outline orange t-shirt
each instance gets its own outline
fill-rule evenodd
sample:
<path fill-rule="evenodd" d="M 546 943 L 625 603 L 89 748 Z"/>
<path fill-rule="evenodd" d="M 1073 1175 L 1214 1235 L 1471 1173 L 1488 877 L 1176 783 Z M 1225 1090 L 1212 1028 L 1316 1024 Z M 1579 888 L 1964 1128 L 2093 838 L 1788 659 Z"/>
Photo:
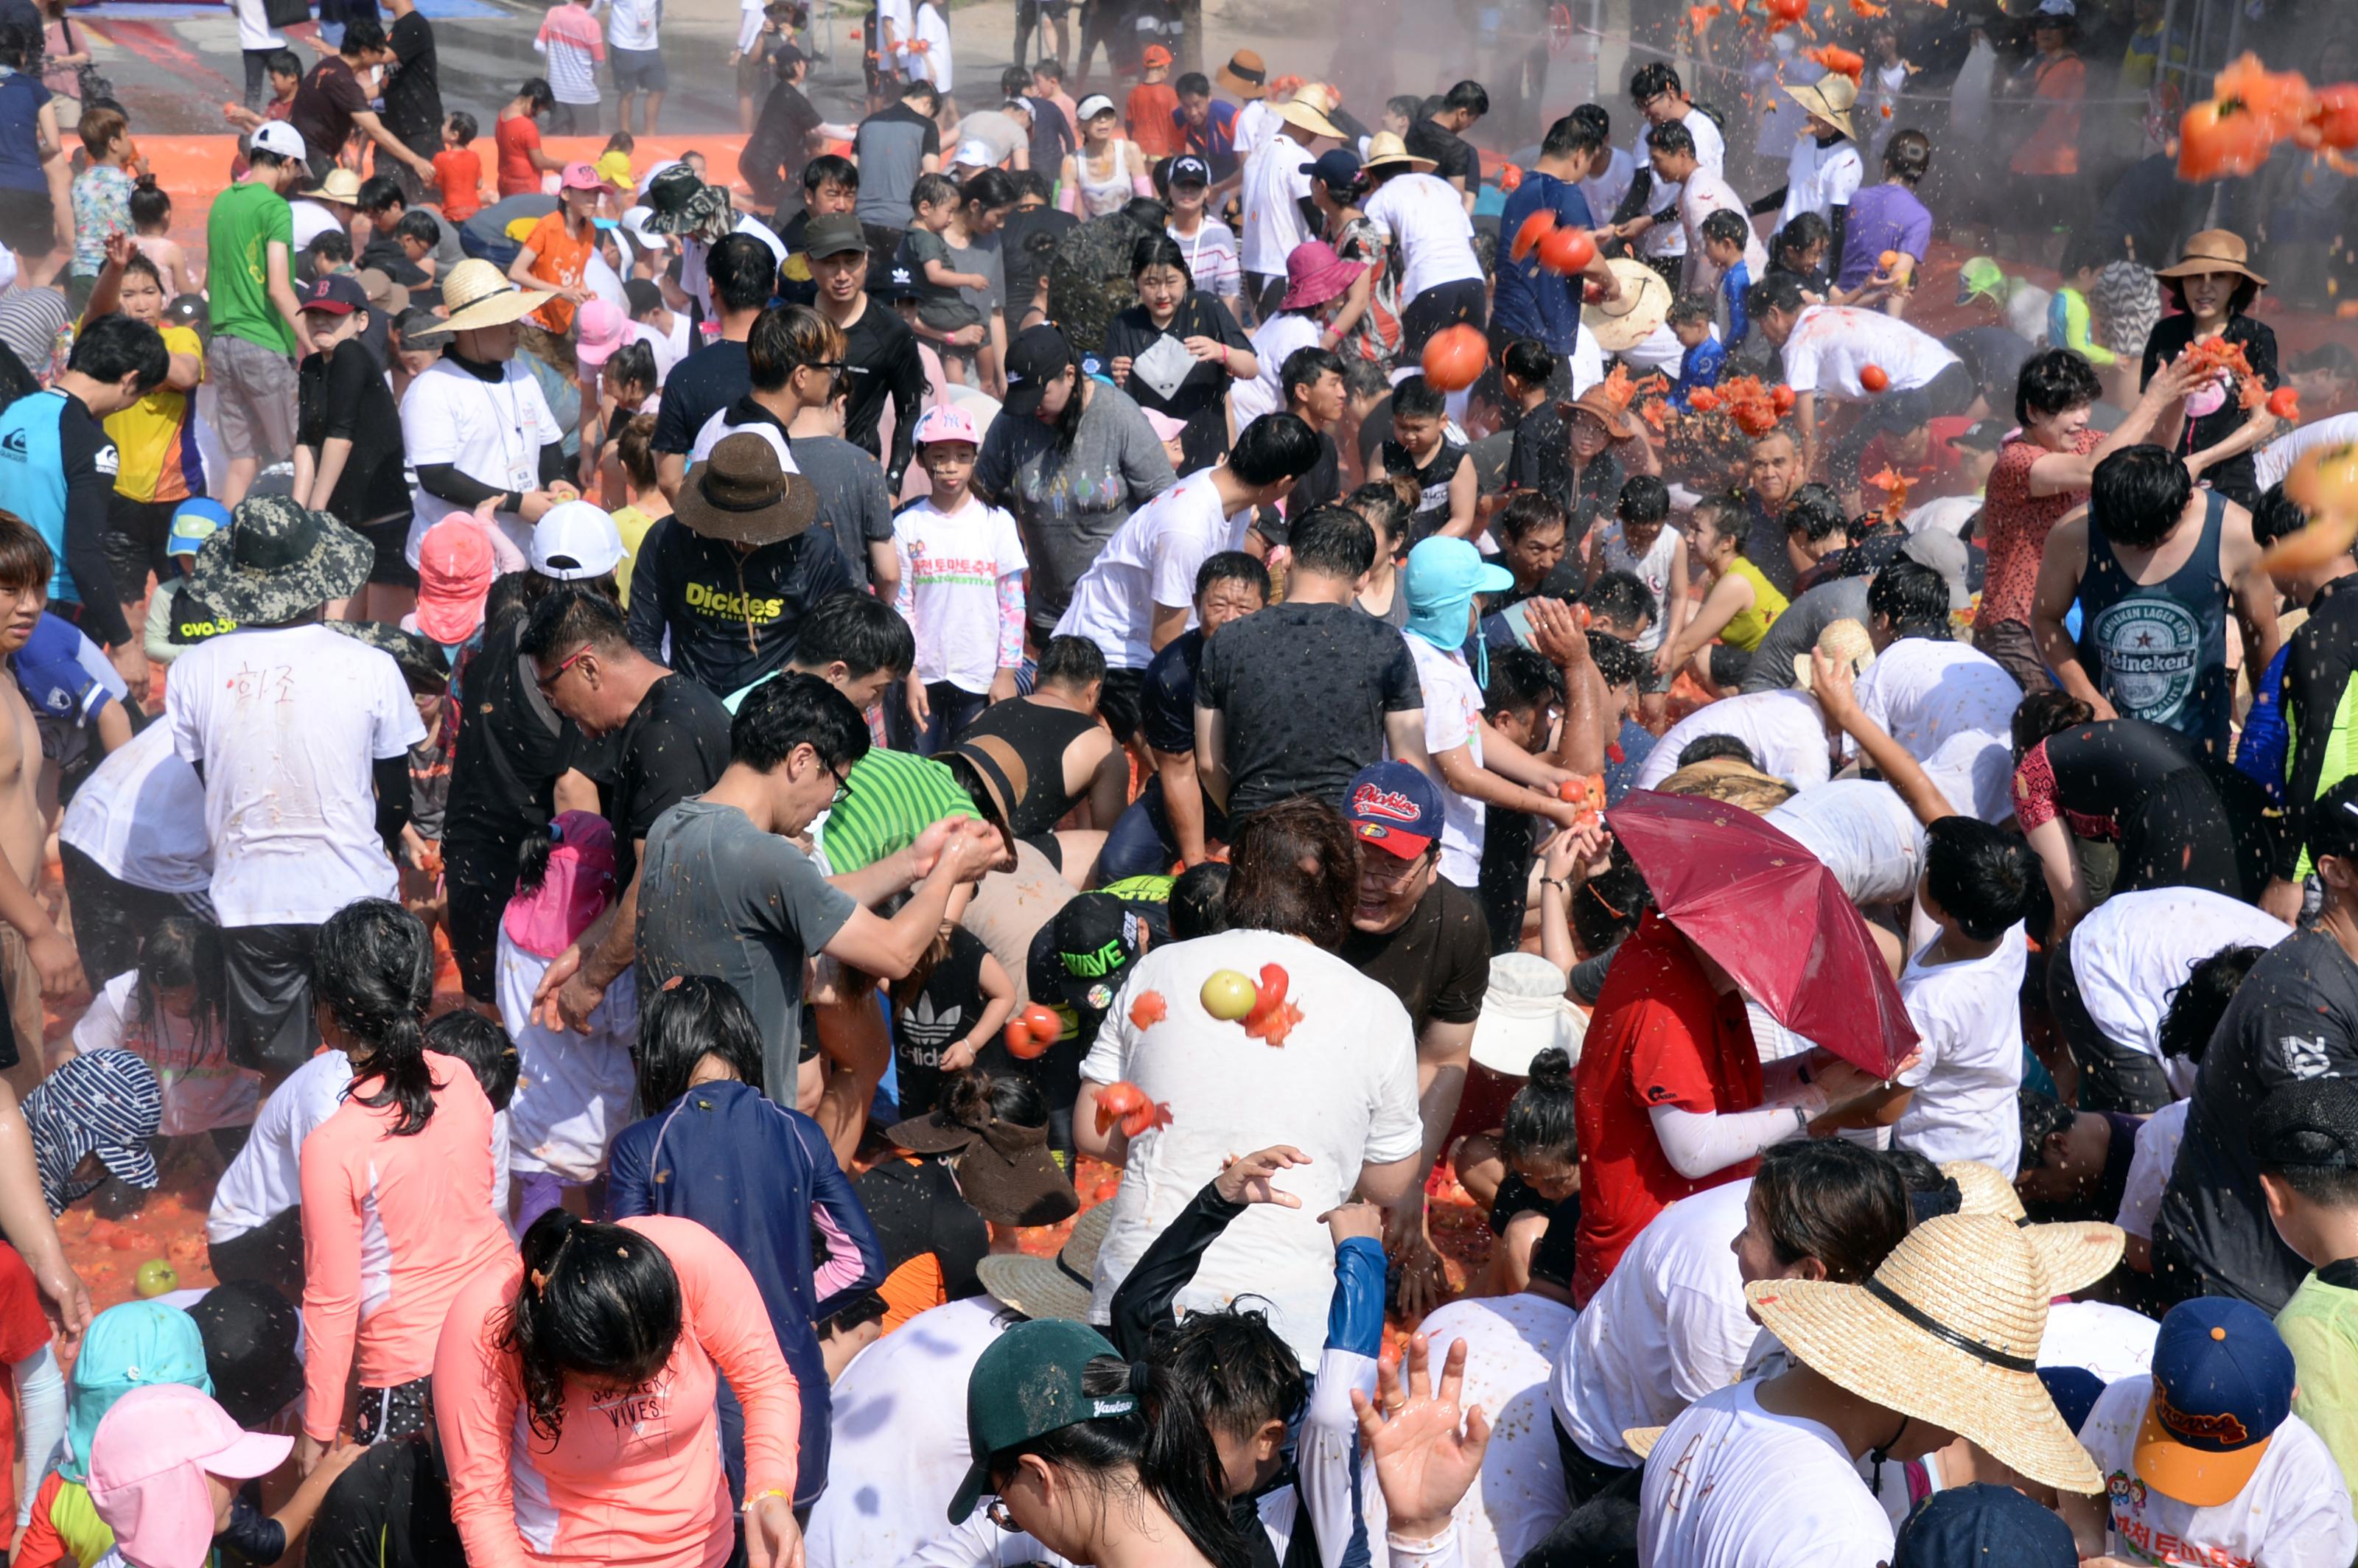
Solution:
<path fill-rule="evenodd" d="M 540 190 L 542 183 L 540 171 L 534 167 L 529 154 L 542 144 L 536 123 L 528 115 L 520 114 L 498 120 L 494 130 L 497 152 L 497 189 L 501 198 Z"/>
<path fill-rule="evenodd" d="M 2078 144 L 2081 127 L 2082 104 L 2086 90 L 2086 66 L 2076 55 L 2065 55 L 2040 66 L 2036 80 L 2036 98 L 2047 105 L 2043 117 L 2016 151 L 2010 166 L 2014 173 L 2039 176 L 2073 175 L 2079 171 Z"/>
<path fill-rule="evenodd" d="M 462 222 L 480 210 L 481 160 L 473 151 L 464 148 L 447 148 L 432 158 L 444 216 L 452 222 Z"/>
<path fill-rule="evenodd" d="M 594 225 L 578 239 L 567 230 L 564 213 L 560 211 L 543 217 L 524 243 L 535 254 L 533 276 L 545 285 L 557 288 L 579 287 L 595 240 Z M 552 333 L 562 335 L 569 328 L 576 307 L 563 298 L 551 298 L 534 312 L 531 319 Z"/>
<path fill-rule="evenodd" d="M 1129 135 L 1150 159 L 1174 157 L 1184 150 L 1183 133 L 1173 117 L 1179 105 L 1174 87 L 1167 83 L 1141 83 L 1130 91 L 1126 101 L 1125 116 Z"/>

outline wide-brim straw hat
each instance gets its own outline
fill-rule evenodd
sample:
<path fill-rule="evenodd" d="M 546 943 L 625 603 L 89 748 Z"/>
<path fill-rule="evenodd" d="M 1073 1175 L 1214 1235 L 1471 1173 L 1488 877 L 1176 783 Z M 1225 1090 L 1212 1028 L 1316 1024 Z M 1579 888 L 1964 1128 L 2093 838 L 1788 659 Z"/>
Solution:
<path fill-rule="evenodd" d="M 300 197 L 330 200 L 347 205 L 356 205 L 359 200 L 362 183 L 357 174 L 351 169 L 337 168 L 313 185 L 296 193 Z"/>
<path fill-rule="evenodd" d="M 1956 1183 L 1962 1197 L 1961 1214 L 1992 1216 L 2018 1227 L 2040 1259 L 2050 1295 L 2068 1295 L 2085 1289 L 2106 1276 L 2120 1262 L 2126 1235 L 2119 1226 L 2104 1222 L 2083 1221 L 2032 1224 L 2013 1184 L 1996 1169 L 1974 1162 L 1958 1161 L 1941 1165 L 1942 1173 Z"/>
<path fill-rule="evenodd" d="M 1412 154 L 1406 149 L 1403 139 L 1395 132 L 1378 132 L 1370 137 L 1366 157 L 1362 165 L 1363 169 L 1404 166 L 1417 171 L 1430 171 L 1437 168 L 1437 160 Z"/>
<path fill-rule="evenodd" d="M 1800 1362 L 1861 1399 L 1967 1438 L 2023 1476 L 2062 1490 L 2100 1495 L 2104 1478 L 2061 1417 L 2035 1368 L 2051 1290 L 2039 1252 L 2022 1229 L 1995 1216 L 1959 1214 L 1936 1217 L 1913 1228 L 1863 1286 L 1788 1279 L 1758 1281 L 1745 1287 L 1751 1311 Z"/>
<path fill-rule="evenodd" d="M 2180 260 L 2169 267 L 2156 271 L 2156 278 L 2169 279 L 2215 273 L 2231 273 L 2248 279 L 2256 285 L 2266 287 L 2268 280 L 2249 267 L 2249 246 L 2241 236 L 2229 230 L 2218 229 L 2198 232 L 2187 240 Z"/>
<path fill-rule="evenodd" d="M 1278 109 L 1278 117 L 1284 123 L 1314 135 L 1344 142 L 1351 140 L 1348 135 L 1333 122 L 1316 102 L 1297 97 Z"/>
<path fill-rule="evenodd" d="M 1112 1202 L 1107 1201 L 1081 1214 L 1062 1249 L 1052 1259 L 1018 1253 L 988 1255 L 977 1264 L 978 1278 L 991 1296 L 1030 1318 L 1087 1322 L 1094 1293 L 1094 1267 L 1112 1218 Z"/>
<path fill-rule="evenodd" d="M 1822 652 L 1850 664 L 1855 678 L 1871 666 L 1877 655 L 1867 630 L 1855 620 L 1845 618 L 1830 622 L 1821 633 L 1812 652 L 1793 655 L 1796 686 L 1803 691 L 1813 691 L 1814 673 L 1812 653 Z"/>
<path fill-rule="evenodd" d="M 1470 1059 L 1490 1070 L 1511 1077 L 1528 1076 L 1533 1058 L 1542 1050 L 1561 1047 L 1577 1063 L 1585 1039 L 1586 1018 L 1567 1000 L 1568 978 L 1563 969 L 1542 956 L 1516 952 L 1491 957 L 1487 985 L 1470 1045 Z"/>
<path fill-rule="evenodd" d="M 1795 786 L 1733 757 L 1714 757 L 1692 763 L 1672 773 L 1654 787 L 1660 793 L 1714 800 L 1763 816 L 1792 797 Z"/>
<path fill-rule="evenodd" d="M 1856 102 L 1858 88 L 1846 74 L 1830 71 L 1816 82 L 1786 89 L 1787 95 L 1808 113 L 1835 125 L 1846 136 L 1855 136 L 1850 111 Z"/>
<path fill-rule="evenodd" d="M 1562 406 L 1562 412 L 1567 414 L 1586 413 L 1599 420 L 1615 438 L 1625 439 L 1637 435 L 1638 428 L 1626 408 L 1618 405 L 1599 384 L 1590 388 L 1571 403 Z"/>
<path fill-rule="evenodd" d="M 442 284 L 441 297 L 449 313 L 444 327 L 453 333 L 516 322 L 554 297 L 554 291 L 524 289 L 491 262 L 471 257 L 453 266 Z"/>
<path fill-rule="evenodd" d="M 1242 100 L 1251 101 L 1262 98 L 1267 92 L 1269 80 L 1266 63 L 1258 52 L 1249 49 L 1238 49 L 1216 73 L 1216 81 Z"/>
<path fill-rule="evenodd" d="M 1595 337 L 1602 351 L 1608 353 L 1626 351 L 1649 339 L 1663 323 L 1672 302 L 1669 285 L 1659 272 L 1634 258 L 1614 258 L 1607 264 L 1621 290 L 1617 298 L 1585 305 L 1582 320 Z"/>

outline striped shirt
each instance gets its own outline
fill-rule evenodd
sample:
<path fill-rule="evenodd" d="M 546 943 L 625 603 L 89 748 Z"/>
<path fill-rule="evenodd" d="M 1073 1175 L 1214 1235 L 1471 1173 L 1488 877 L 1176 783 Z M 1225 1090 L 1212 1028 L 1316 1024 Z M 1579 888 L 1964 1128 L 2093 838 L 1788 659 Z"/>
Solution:
<path fill-rule="evenodd" d="M 594 67 L 604 59 L 605 47 L 600 28 L 588 8 L 567 1 L 549 9 L 535 39 L 535 49 L 547 57 L 550 88 L 557 103 L 592 106 L 600 101 Z"/>
<path fill-rule="evenodd" d="M 946 765 L 911 753 L 877 748 L 870 750 L 848 773 L 846 797 L 831 808 L 819 830 L 818 844 L 829 874 L 841 875 L 863 869 L 907 846 L 933 822 L 953 816 L 975 817 L 979 815 Z"/>

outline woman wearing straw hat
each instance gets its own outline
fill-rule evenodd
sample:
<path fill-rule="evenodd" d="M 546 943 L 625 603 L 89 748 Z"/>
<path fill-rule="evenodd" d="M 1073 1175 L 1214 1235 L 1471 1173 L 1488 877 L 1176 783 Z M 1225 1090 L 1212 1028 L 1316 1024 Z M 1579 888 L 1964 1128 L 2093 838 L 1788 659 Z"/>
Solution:
<path fill-rule="evenodd" d="M 1841 256 L 1847 208 L 1864 182 L 1864 162 L 1855 140 L 1852 112 L 1858 95 L 1857 84 L 1848 76 L 1831 71 L 1815 82 L 1784 91 L 1809 116 L 1805 132 L 1796 138 L 1789 159 L 1787 184 L 1751 205 L 1752 213 L 1778 210 L 1779 228 L 1806 211 L 1825 219 L 1833 233 L 1827 254 Z"/>
<path fill-rule="evenodd" d="M 492 521 L 517 548 L 529 552 L 532 527 L 549 508 L 573 494 L 557 477 L 563 470 L 563 429 L 533 375 L 514 360 L 524 318 L 554 297 L 549 291 L 524 288 L 489 262 L 471 258 L 453 267 L 441 287 L 450 340 L 441 357 L 415 377 L 401 405 L 404 447 L 418 478 L 406 555 L 414 568 L 425 533 L 449 514 L 471 513 L 487 500 L 497 500 Z"/>
<path fill-rule="evenodd" d="M 1389 236 L 1398 258 L 1401 307 L 1401 356 L 1419 355 L 1428 339 L 1444 327 L 1461 322 L 1484 327 L 1487 313 L 1487 292 L 1483 268 L 1473 249 L 1473 228 L 1465 200 L 1458 189 L 1436 176 L 1434 160 L 1415 157 L 1383 134 L 1372 139 L 1364 170 L 1372 189 L 1363 206 L 1368 220 Z"/>
<path fill-rule="evenodd" d="M 2154 275 L 2178 309 L 2154 325 L 2143 346 L 2140 385 L 2150 384 L 2164 365 L 2173 362 L 2193 344 L 2219 339 L 2242 349 L 2255 376 L 2271 391 L 2281 384 L 2277 341 L 2271 329 L 2247 313 L 2267 281 L 2250 267 L 2246 242 L 2230 230 L 2205 230 L 2189 238 L 2180 261 Z M 2257 505 L 2258 488 L 2253 450 L 2281 428 L 2283 423 L 2261 409 L 2244 407 L 2232 376 L 2220 372 L 2186 395 L 2184 425 L 2172 446 L 2181 455 L 2203 454 L 2201 481 L 2247 508 Z"/>

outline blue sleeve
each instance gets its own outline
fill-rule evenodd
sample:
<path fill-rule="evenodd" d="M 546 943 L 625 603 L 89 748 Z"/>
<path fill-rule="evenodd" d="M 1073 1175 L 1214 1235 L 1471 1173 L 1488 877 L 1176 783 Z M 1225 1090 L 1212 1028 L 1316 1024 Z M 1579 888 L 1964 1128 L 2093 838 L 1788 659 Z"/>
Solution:
<path fill-rule="evenodd" d="M 643 1122 L 625 1130 L 614 1139 L 610 1150 L 609 1187 L 610 1219 L 615 1220 L 654 1214 L 649 1164 L 654 1138 L 640 1130 L 647 1125 Z"/>
<path fill-rule="evenodd" d="M 851 1284 L 814 1304 L 813 1318 L 824 1318 L 847 1301 L 879 1288 L 887 1273 L 881 1240 L 819 1129 L 804 1117 L 795 1126 L 809 1167 L 807 1187 L 812 1206 L 824 1213 L 859 1249 L 861 1266 L 859 1278 Z"/>
<path fill-rule="evenodd" d="M 1336 1288 L 1330 1305 L 1326 1346 L 1372 1357 L 1379 1354 L 1384 1325 L 1386 1260 L 1379 1241 L 1373 1238 L 1355 1237 L 1345 1239 L 1336 1249 Z"/>
<path fill-rule="evenodd" d="M 1723 286 L 1728 314 L 1728 343 L 1732 345 L 1744 341 L 1748 334 L 1748 319 L 1744 299 L 1750 284 L 1748 264 L 1740 260 L 1724 277 Z"/>
<path fill-rule="evenodd" d="M 2286 792 L 2286 765 L 2291 739 L 2283 707 L 2285 662 L 2293 643 L 2288 639 L 2272 660 L 2260 679 L 2235 752 L 2234 769 L 2262 784 L 2268 791 L 2272 803 L 2281 807 Z"/>

